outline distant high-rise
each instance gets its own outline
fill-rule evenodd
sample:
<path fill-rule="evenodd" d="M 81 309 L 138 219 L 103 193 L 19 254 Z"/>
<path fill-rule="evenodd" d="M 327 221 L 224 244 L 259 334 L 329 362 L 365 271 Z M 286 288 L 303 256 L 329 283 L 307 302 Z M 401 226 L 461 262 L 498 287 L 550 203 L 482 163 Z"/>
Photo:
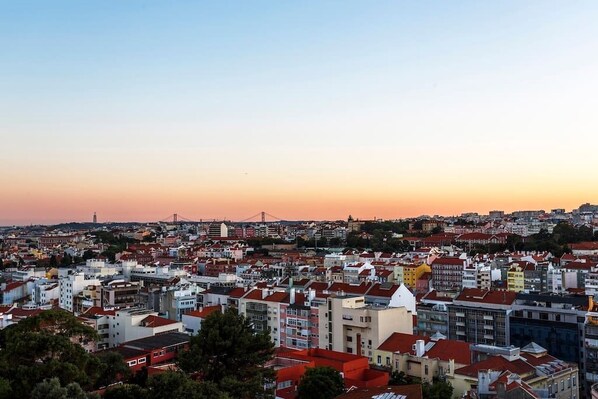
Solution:
<path fill-rule="evenodd" d="M 93 223 L 96 224 L 97 224 L 97 217 L 96 212 L 94 212 L 93 217 Z"/>

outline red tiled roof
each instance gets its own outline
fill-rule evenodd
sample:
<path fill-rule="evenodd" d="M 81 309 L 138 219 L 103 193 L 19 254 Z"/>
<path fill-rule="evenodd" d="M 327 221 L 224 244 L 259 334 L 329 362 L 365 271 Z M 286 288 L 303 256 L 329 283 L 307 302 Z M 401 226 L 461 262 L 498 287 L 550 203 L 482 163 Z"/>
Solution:
<path fill-rule="evenodd" d="M 434 260 L 431 264 L 431 266 L 438 265 L 464 265 L 465 261 L 466 260 L 458 258 L 452 257 L 442 257 Z"/>
<path fill-rule="evenodd" d="M 240 298 L 247 292 L 245 288 L 243 287 L 238 287 L 236 288 L 235 288 L 228 293 L 228 296 L 231 298 Z"/>
<path fill-rule="evenodd" d="M 592 267 L 596 267 L 597 264 L 593 262 L 585 262 L 573 261 L 575 262 L 570 262 L 563 266 L 564 269 L 583 270 L 591 270 Z"/>
<path fill-rule="evenodd" d="M 465 375 L 476 378 L 478 377 L 478 371 L 485 370 L 494 370 L 498 371 L 502 370 L 506 371 L 507 370 L 522 376 L 535 372 L 534 367 L 520 359 L 510 361 L 501 356 L 493 356 L 479 362 L 455 370 L 455 374 Z"/>
<path fill-rule="evenodd" d="M 593 241 L 595 242 L 585 242 L 575 243 L 569 244 L 569 247 L 573 250 L 598 250 L 598 241 Z"/>
<path fill-rule="evenodd" d="M 436 342 L 429 351 L 426 352 L 426 355 L 431 358 L 437 358 L 446 361 L 453 359 L 456 363 L 460 364 L 469 365 L 471 361 L 470 343 L 462 341 L 441 339 Z"/>
<path fill-rule="evenodd" d="M 337 292 L 341 291 L 347 293 L 353 294 L 364 295 L 368 291 L 369 287 L 368 283 L 363 283 L 359 285 L 353 285 L 345 283 L 337 283 L 332 284 L 328 289 L 329 292 Z"/>
<path fill-rule="evenodd" d="M 390 298 L 397 290 L 400 286 L 395 284 L 388 286 L 389 285 L 375 284 L 368 290 L 367 295 L 369 296 L 386 297 Z"/>
<path fill-rule="evenodd" d="M 26 283 L 22 281 L 17 281 L 19 282 L 12 282 L 8 283 L 3 291 L 10 291 L 14 289 L 18 288 L 24 285 Z"/>
<path fill-rule="evenodd" d="M 219 311 L 221 311 L 221 306 L 219 305 L 216 305 L 212 306 L 207 306 L 205 307 L 201 310 L 197 310 L 186 313 L 186 315 L 201 318 L 205 318 L 212 313 Z"/>
<path fill-rule="evenodd" d="M 452 297 L 444 296 L 439 296 L 437 291 L 436 290 L 432 290 L 422 297 L 422 301 L 424 300 L 435 301 L 439 301 L 444 302 L 451 303 L 453 302 L 453 298 Z"/>
<path fill-rule="evenodd" d="M 413 353 L 412 347 L 416 342 L 418 340 L 423 340 L 426 344 L 430 341 L 429 337 L 400 333 L 395 332 L 381 344 L 378 348 L 378 350 L 383 351 L 392 352 L 409 353 Z"/>
<path fill-rule="evenodd" d="M 142 320 L 142 324 L 146 327 L 158 327 L 177 323 L 178 322 L 172 320 L 157 316 L 156 316 L 151 315 L 146 317 L 146 318 Z"/>
<path fill-rule="evenodd" d="M 460 301 L 482 303 L 486 303 L 510 305 L 515 301 L 517 294 L 516 292 L 509 291 L 485 290 L 474 288 L 464 288 L 460 294 L 455 299 L 456 301 Z"/>

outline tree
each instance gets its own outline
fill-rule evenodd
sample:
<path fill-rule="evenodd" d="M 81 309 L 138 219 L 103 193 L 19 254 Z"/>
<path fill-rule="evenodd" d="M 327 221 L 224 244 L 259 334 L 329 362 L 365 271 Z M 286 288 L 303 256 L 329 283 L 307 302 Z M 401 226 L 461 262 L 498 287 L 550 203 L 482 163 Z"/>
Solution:
<path fill-rule="evenodd" d="M 105 393 L 103 399 L 148 399 L 148 394 L 147 390 L 137 385 L 131 384 L 124 384 L 109 388 Z"/>
<path fill-rule="evenodd" d="M 225 313 L 215 312 L 206 317 L 198 334 L 191 338 L 189 351 L 179 354 L 178 364 L 185 372 L 199 372 L 204 382 L 212 382 L 231 397 L 240 399 L 259 398 L 273 398 L 273 387 L 264 391 L 264 386 L 272 385 L 276 376 L 273 370 L 264 366 L 273 356 L 273 344 L 268 333 L 256 333 L 251 324 L 243 315 L 239 315 L 234 309 L 229 309 Z"/>
<path fill-rule="evenodd" d="M 184 374 L 180 372 L 173 372 L 171 371 L 153 376 L 148 380 L 148 399 L 160 399 L 164 398 L 177 399 L 227 399 L 228 397 L 225 393 L 221 392 L 216 385 L 210 382 L 196 382 L 192 380 Z"/>
<path fill-rule="evenodd" d="M 390 376 L 389 385 L 402 385 L 417 384 L 421 383 L 421 380 L 408 375 L 402 371 L 400 371 L 400 372 L 396 370 L 392 372 Z"/>
<path fill-rule="evenodd" d="M 54 378 L 50 379 L 47 379 L 37 384 L 31 393 L 31 399 L 66 399 L 67 390 L 61 386 L 60 382 L 58 378 Z"/>
<path fill-rule="evenodd" d="M 431 385 L 428 381 L 422 385 L 422 391 L 424 399 L 443 399 L 452 397 L 453 391 L 454 389 L 449 382 L 442 381 L 435 379 Z"/>
<path fill-rule="evenodd" d="M 343 393 L 344 393 L 344 382 L 342 377 L 338 371 L 330 367 L 315 367 L 313 368 L 308 368 L 300 381 L 298 388 L 298 395 L 299 399 L 332 399 Z"/>
<path fill-rule="evenodd" d="M 13 398 L 12 389 L 10 385 L 10 381 L 9 380 L 4 378 L 0 378 L 0 399 L 6 399 Z"/>
<path fill-rule="evenodd" d="M 11 389 L 14 397 L 28 397 L 35 390 L 41 395 L 58 395 L 59 390 L 54 389 L 56 382 L 74 399 L 79 397 L 82 389 L 91 390 L 101 375 L 106 374 L 107 367 L 101 359 L 86 352 L 79 343 L 95 339 L 97 335 L 94 329 L 82 323 L 73 315 L 65 311 L 49 310 L 10 326 L 0 331 L 0 377 L 10 382 Z M 112 364 L 112 368 L 119 369 L 123 367 Z"/>
<path fill-rule="evenodd" d="M 131 375 L 130 368 L 125 363 L 121 354 L 117 352 L 107 351 L 97 355 L 97 357 L 100 362 L 97 379 L 94 385 L 98 388 L 106 386 L 118 380 L 125 380 Z"/>

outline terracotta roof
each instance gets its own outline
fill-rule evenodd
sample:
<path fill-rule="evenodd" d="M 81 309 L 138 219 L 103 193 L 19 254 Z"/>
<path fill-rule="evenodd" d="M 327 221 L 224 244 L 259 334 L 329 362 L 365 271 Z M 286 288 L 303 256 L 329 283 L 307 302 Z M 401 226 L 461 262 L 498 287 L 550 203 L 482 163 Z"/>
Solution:
<path fill-rule="evenodd" d="M 367 292 L 368 297 L 369 296 L 386 297 L 390 298 L 397 290 L 400 286 L 395 284 L 391 285 L 383 284 L 374 284 Z"/>
<path fill-rule="evenodd" d="M 466 260 L 454 257 L 442 257 L 434 260 L 431 264 L 431 266 L 438 265 L 464 265 L 465 261 Z"/>
<path fill-rule="evenodd" d="M 448 296 L 439 296 L 437 291 L 436 290 L 432 290 L 426 294 L 422 297 L 422 301 L 426 300 L 433 301 L 437 301 L 451 303 L 453 302 L 453 298 Z"/>
<path fill-rule="evenodd" d="M 573 261 L 575 262 L 570 262 L 563 266 L 564 269 L 583 270 L 591 270 L 594 266 L 595 268 L 597 264 L 593 262 L 585 262 Z"/>
<path fill-rule="evenodd" d="M 205 318 L 212 313 L 213 313 L 217 311 L 221 311 L 221 305 L 216 305 L 212 306 L 207 306 L 205 307 L 201 310 L 197 310 L 186 313 L 185 315 L 201 318 Z"/>
<path fill-rule="evenodd" d="M 146 327 L 151 327 L 153 328 L 177 323 L 176 321 L 157 316 L 156 316 L 151 315 L 146 317 L 146 318 L 142 320 L 142 324 Z"/>
<path fill-rule="evenodd" d="M 593 241 L 595 242 L 583 242 L 571 244 L 569 244 L 569 247 L 573 250 L 598 250 L 598 241 Z"/>
<path fill-rule="evenodd" d="M 531 365 L 520 359 L 510 361 L 501 356 L 492 356 L 482 361 L 455 370 L 455 374 L 465 375 L 471 377 L 478 378 L 478 371 L 485 370 L 494 370 L 498 371 L 502 370 L 504 371 L 508 370 L 521 376 L 535 372 L 535 369 Z"/>
<path fill-rule="evenodd" d="M 435 342 L 435 343 L 426 353 L 427 356 L 431 358 L 437 358 L 446 361 L 453 359 L 456 363 L 467 365 L 471 363 L 470 343 L 468 343 L 463 341 L 442 339 Z"/>
<path fill-rule="evenodd" d="M 429 337 L 400 333 L 395 332 L 378 347 L 378 350 L 390 352 L 411 353 L 413 354 L 412 346 L 416 343 L 417 340 L 422 340 L 427 343 L 431 341 Z"/>
<path fill-rule="evenodd" d="M 482 303 L 488 303 L 502 305 L 511 305 L 515 300 L 518 293 L 510 291 L 485 290 L 474 288 L 464 288 L 460 294 L 455 299 L 456 301 L 460 301 Z"/>
<path fill-rule="evenodd" d="M 359 285 L 355 285 L 344 283 L 333 283 L 328 289 L 329 292 L 338 292 L 343 291 L 341 292 L 352 294 L 365 295 L 368 290 L 370 286 L 366 282 Z"/>
<path fill-rule="evenodd" d="M 12 282 L 8 283 L 3 291 L 10 291 L 14 289 L 18 288 L 26 284 L 24 283 L 26 282 L 20 281 L 16 282 Z"/>
<path fill-rule="evenodd" d="M 247 290 L 243 287 L 238 287 L 236 288 L 235 288 L 228 293 L 228 296 L 231 298 L 240 298 L 247 293 Z"/>

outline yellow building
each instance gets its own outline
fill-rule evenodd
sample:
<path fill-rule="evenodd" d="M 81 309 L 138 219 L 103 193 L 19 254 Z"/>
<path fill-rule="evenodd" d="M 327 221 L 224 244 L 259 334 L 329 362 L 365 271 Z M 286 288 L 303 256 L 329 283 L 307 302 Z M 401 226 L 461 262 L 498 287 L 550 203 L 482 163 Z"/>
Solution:
<path fill-rule="evenodd" d="M 402 372 L 409 376 L 419 378 L 424 382 L 432 382 L 434 378 L 444 378 L 456 369 L 470 365 L 471 361 L 470 344 L 462 341 L 447 340 L 440 333 L 432 337 L 427 337 L 409 334 L 394 333 L 375 351 L 373 362 L 379 366 L 388 368 L 394 371 Z"/>
<path fill-rule="evenodd" d="M 507 287 L 509 291 L 520 292 L 524 291 L 525 283 L 524 272 L 523 268 L 515 264 L 508 270 L 507 275 Z"/>
<path fill-rule="evenodd" d="M 410 288 L 415 289 L 417 284 L 417 280 L 426 272 L 431 272 L 431 267 L 425 263 L 423 263 L 418 265 L 416 264 L 403 265 L 402 275 L 403 279 L 403 283 Z"/>

